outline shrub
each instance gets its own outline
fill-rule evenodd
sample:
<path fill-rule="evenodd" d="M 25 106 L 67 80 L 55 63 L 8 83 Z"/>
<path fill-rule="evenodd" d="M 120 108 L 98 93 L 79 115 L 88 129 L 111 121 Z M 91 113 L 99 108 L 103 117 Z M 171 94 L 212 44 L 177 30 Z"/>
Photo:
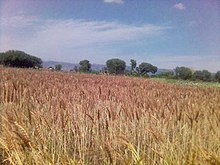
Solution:
<path fill-rule="evenodd" d="M 0 63 L 6 66 L 13 67 L 20 67 L 24 68 L 35 67 L 42 67 L 42 60 L 40 58 L 33 56 L 30 55 L 25 53 L 25 52 L 14 50 L 10 50 L 3 53 L 1 53 L 0 56 Z"/>

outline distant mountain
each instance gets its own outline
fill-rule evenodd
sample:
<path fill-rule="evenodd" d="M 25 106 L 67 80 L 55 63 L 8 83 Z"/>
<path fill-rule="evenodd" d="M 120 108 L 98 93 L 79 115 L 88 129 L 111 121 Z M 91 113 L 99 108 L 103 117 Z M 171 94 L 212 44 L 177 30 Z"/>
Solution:
<path fill-rule="evenodd" d="M 158 68 L 157 72 L 155 73 L 158 74 L 165 72 L 174 72 L 174 69 L 164 69 Z"/>
<path fill-rule="evenodd" d="M 45 68 L 52 67 L 56 67 L 54 66 L 58 64 L 62 65 L 62 70 L 67 71 L 71 71 L 69 70 L 74 69 L 75 66 L 79 67 L 79 64 L 71 63 L 64 62 L 50 61 L 43 61 L 43 67 Z M 105 65 L 99 64 L 92 64 L 91 69 L 96 71 L 100 71 L 104 66 L 105 68 Z"/>
<path fill-rule="evenodd" d="M 79 67 L 79 64 L 71 63 L 64 62 L 50 61 L 43 61 L 43 67 L 46 68 L 51 67 L 55 67 L 55 65 L 60 64 L 62 65 L 62 70 L 67 71 L 71 71 L 69 70 L 74 69 L 75 66 Z M 99 71 L 104 67 L 106 66 L 102 64 L 92 64 L 91 69 L 97 71 Z M 156 74 L 158 74 L 162 72 L 166 72 L 173 71 L 172 69 L 162 69 L 158 68 L 158 70 Z M 130 66 L 127 66 L 126 69 L 129 70 L 130 70 Z"/>

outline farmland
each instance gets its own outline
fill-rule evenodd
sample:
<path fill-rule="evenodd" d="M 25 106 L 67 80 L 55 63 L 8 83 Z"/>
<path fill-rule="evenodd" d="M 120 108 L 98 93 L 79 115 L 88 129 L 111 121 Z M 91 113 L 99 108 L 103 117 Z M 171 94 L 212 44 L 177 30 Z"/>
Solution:
<path fill-rule="evenodd" d="M 122 76 L 111 76 L 52 72 L 44 70 L 18 69 L 0 68 L 0 160 L 2 164 L 89 164 L 203 164 L 220 164 L 220 90 L 216 88 L 189 86 L 178 84 L 169 84 L 147 79 L 133 78 Z"/>

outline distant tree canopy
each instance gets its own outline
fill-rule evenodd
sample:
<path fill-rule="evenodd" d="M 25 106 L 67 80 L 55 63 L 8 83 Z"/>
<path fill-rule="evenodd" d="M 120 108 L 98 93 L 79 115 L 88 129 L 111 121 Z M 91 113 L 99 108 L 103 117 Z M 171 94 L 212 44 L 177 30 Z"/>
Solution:
<path fill-rule="evenodd" d="M 191 69 L 186 67 L 176 67 L 175 71 L 176 75 L 176 78 L 179 78 L 184 80 L 191 79 L 193 74 Z"/>
<path fill-rule="evenodd" d="M 131 72 L 134 71 L 137 65 L 137 64 L 136 60 L 132 59 L 130 61 L 131 68 Z"/>
<path fill-rule="evenodd" d="M 3 53 L 0 53 L 0 64 L 11 67 L 20 67 L 24 68 L 35 67 L 42 67 L 42 60 L 40 58 L 27 54 L 24 52 L 16 50 L 10 50 Z"/>
<path fill-rule="evenodd" d="M 62 70 L 62 65 L 61 64 L 57 64 L 56 66 L 55 64 L 55 70 L 60 71 Z"/>
<path fill-rule="evenodd" d="M 195 71 L 193 74 L 192 79 L 195 80 L 207 81 L 211 81 L 212 77 L 211 73 L 207 70 L 202 70 L 204 71 Z"/>
<path fill-rule="evenodd" d="M 138 72 L 142 75 L 144 75 L 150 72 L 154 74 L 155 73 L 157 72 L 157 67 L 152 65 L 153 64 L 143 62 L 143 63 L 140 64 L 138 68 Z"/>
<path fill-rule="evenodd" d="M 113 59 L 109 59 L 106 63 L 107 69 L 110 74 L 124 74 L 124 70 L 125 72 L 126 65 L 125 61 L 124 61 L 120 59 L 117 58 Z"/>
<path fill-rule="evenodd" d="M 215 75 L 215 79 L 219 82 L 220 82 L 220 71 L 218 71 Z"/>
<path fill-rule="evenodd" d="M 79 65 L 80 63 L 79 71 L 82 72 L 87 72 L 91 71 L 91 65 L 89 61 L 87 60 L 84 60 L 80 61 Z"/>

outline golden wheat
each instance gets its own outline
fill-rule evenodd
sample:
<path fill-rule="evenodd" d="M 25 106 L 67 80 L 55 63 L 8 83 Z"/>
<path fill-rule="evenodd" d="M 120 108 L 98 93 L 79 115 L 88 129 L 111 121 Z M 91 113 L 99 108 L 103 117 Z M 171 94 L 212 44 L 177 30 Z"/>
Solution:
<path fill-rule="evenodd" d="M 220 89 L 212 88 L 195 87 L 183 85 L 167 84 L 154 81 L 147 79 L 100 75 L 77 74 L 57 72 L 52 72 L 45 70 L 18 69 L 6 68 L 0 68 L 0 120 L 1 124 L 0 135 L 0 160 L 2 164 L 99 164 L 220 164 Z"/>

